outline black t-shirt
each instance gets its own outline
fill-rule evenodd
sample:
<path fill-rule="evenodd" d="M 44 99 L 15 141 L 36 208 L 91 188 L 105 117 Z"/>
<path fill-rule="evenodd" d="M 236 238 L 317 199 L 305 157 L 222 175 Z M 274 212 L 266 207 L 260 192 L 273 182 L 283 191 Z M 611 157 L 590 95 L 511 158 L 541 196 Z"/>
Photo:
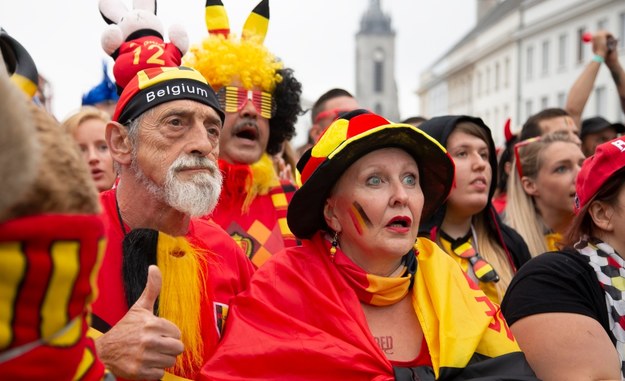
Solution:
<path fill-rule="evenodd" d="M 610 331 L 605 294 L 597 278 L 595 271 L 580 254 L 575 251 L 564 251 L 547 253 L 534 258 L 524 265 L 514 277 L 505 295 L 501 305 L 503 313 L 509 325 L 527 316 L 544 313 L 564 312 L 585 315 L 594 319 L 602 325 L 614 344 L 615 340 Z"/>

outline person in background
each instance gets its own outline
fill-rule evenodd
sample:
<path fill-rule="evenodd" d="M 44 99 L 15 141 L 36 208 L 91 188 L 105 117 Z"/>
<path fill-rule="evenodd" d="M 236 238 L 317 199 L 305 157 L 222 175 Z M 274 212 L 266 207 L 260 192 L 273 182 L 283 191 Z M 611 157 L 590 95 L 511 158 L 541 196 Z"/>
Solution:
<path fill-rule="evenodd" d="M 497 161 L 494 142 L 489 129 L 480 118 L 465 116 L 443 116 L 434 118 L 420 124 L 419 128 L 431 136 L 444 146 L 454 162 L 456 170 L 454 184 L 448 199 L 436 212 L 432 217 L 421 222 L 421 235 L 429 238 L 436 243 L 452 258 L 458 263 L 470 279 L 478 285 L 493 302 L 500 303 L 509 283 L 516 271 L 530 259 L 529 251 L 522 237 L 514 230 L 502 223 L 491 202 L 496 187 L 495 180 L 497 176 Z"/>
<path fill-rule="evenodd" d="M 550 133 L 556 131 L 564 131 L 570 135 L 573 140 L 580 144 L 579 134 L 580 130 L 572 117 L 566 110 L 559 108 L 547 108 L 529 117 L 524 124 L 519 135 L 519 142 Z"/>
<path fill-rule="evenodd" d="M 427 238 L 417 238 L 419 222 L 430 217 L 444 201 L 452 187 L 454 176 L 453 162 L 443 147 L 422 131 L 409 124 L 397 124 L 364 110 L 356 110 L 341 116 L 330 125 L 298 163 L 303 182 L 289 206 L 288 222 L 292 230 L 302 241 L 303 246 L 290 248 L 274 256 L 256 273 L 248 291 L 237 296 L 232 304 L 225 336 L 214 356 L 203 367 L 199 380 L 422 380 L 495 379 L 536 380 L 495 305 L 476 287 L 468 282 L 457 264 Z"/>
<path fill-rule="evenodd" d="M 302 111 L 300 103 L 301 85 L 289 68 L 263 45 L 269 21 L 269 0 L 262 0 L 247 19 L 240 39 L 230 34 L 230 29 L 220 21 L 228 19 L 223 4 L 206 4 L 206 22 L 210 35 L 185 56 L 188 64 L 200 71 L 217 93 L 218 99 L 226 115 L 220 139 L 219 166 L 224 175 L 223 187 L 219 203 L 211 215 L 204 218 L 214 220 L 235 239 L 255 265 L 260 266 L 274 254 L 286 247 L 297 245 L 297 241 L 286 224 L 286 214 L 287 206 L 296 188 L 295 183 L 280 178 L 274 167 L 273 156 L 282 150 L 284 142 L 289 140 L 295 133 L 295 124 Z"/>
<path fill-rule="evenodd" d="M 401 122 L 401 123 L 410 124 L 416 127 L 419 127 L 421 123 L 422 123 L 428 120 L 427 118 L 420 116 L 414 116 L 406 118 L 402 121 Z"/>
<path fill-rule="evenodd" d="M 580 137 L 582 142 L 582 150 L 587 158 L 593 155 L 597 146 L 608 141 L 612 140 L 625 131 L 625 126 L 621 123 L 611 123 L 601 117 L 597 116 L 583 120 L 582 124 Z"/>
<path fill-rule="evenodd" d="M 603 63 L 608 67 L 614 82 L 619 97 L 622 110 L 625 112 L 625 72 L 618 59 L 618 40 L 610 33 L 604 30 L 600 30 L 592 35 L 592 45 L 593 57 L 576 80 L 569 91 L 565 107 L 568 113 L 570 114 L 577 126 L 581 127 L 582 115 L 587 102 L 594 87 L 595 81 Z"/>
<path fill-rule="evenodd" d="M 111 79 L 108 74 L 107 64 L 103 60 L 102 64 L 103 74 L 103 80 L 82 96 L 82 106 L 92 106 L 106 112 L 110 115 L 113 115 L 119 96 L 117 92 L 117 88 L 115 84 Z"/>
<path fill-rule="evenodd" d="M 86 163 L 88 164 L 92 177 L 97 189 L 101 192 L 110 189 L 114 184 L 116 176 L 111 155 L 105 139 L 105 129 L 110 117 L 106 112 L 91 106 L 84 106 L 77 112 L 69 116 L 62 122 L 62 126 L 75 140 L 79 148 Z"/>
<path fill-rule="evenodd" d="M 565 131 L 556 131 L 546 135 L 519 142 L 515 145 L 513 166 L 514 170 L 509 178 L 507 203 L 505 211 L 505 222 L 519 233 L 525 240 L 533 257 L 548 251 L 556 250 L 573 217 L 573 211 L 575 191 L 575 179 L 585 157 L 573 135 Z"/>
<path fill-rule="evenodd" d="M 166 373 L 193 380 L 201 366 L 212 354 L 222 334 L 231 297 L 247 288 L 254 267 L 233 240 L 214 222 L 197 218 L 211 212 L 217 203 L 221 187 L 221 173 L 217 165 L 219 142 L 224 115 L 214 92 L 200 73 L 188 67 L 154 67 L 138 72 L 124 88 L 111 122 L 106 126 L 106 140 L 119 173 L 117 188 L 100 193 L 108 241 L 97 280 L 98 296 L 93 305 L 92 327 L 97 338 L 96 349 L 104 364 L 118 377 L 125 379 L 162 379 Z"/>
<path fill-rule="evenodd" d="M 510 286 L 502 304 L 502 310 L 529 362 L 539 378 L 546 381 L 579 379 L 598 380 L 625 380 L 625 331 L 622 324 L 625 308 L 622 285 L 625 281 L 625 230 L 625 138 L 621 137 L 598 146 L 595 154 L 585 160 L 576 180 L 576 215 L 571 224 L 565 242 L 566 248 L 557 252 L 544 254 L 532 260 L 517 273 Z"/>
<path fill-rule="evenodd" d="M 513 134 L 511 128 L 511 119 L 508 118 L 504 126 L 505 145 L 497 154 L 498 158 L 497 163 L 496 188 L 492 198 L 492 203 L 496 211 L 502 216 L 507 200 L 507 185 L 509 176 L 512 170 L 513 150 L 518 138 L 518 134 Z"/>
<path fill-rule="evenodd" d="M 320 135 L 340 114 L 357 109 L 360 107 L 357 101 L 351 93 L 344 89 L 340 88 L 332 88 L 321 95 L 315 102 L 311 110 L 311 119 L 312 125 L 309 131 L 307 143 L 297 150 L 300 157 L 307 150 L 312 147 Z"/>

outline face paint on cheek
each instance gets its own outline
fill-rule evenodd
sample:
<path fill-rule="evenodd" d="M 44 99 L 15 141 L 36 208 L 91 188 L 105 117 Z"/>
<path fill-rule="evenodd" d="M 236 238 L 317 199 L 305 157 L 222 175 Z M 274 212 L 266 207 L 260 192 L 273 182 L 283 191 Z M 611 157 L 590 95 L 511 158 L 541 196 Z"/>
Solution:
<path fill-rule="evenodd" d="M 360 235 L 366 228 L 372 227 L 372 223 L 360 204 L 354 201 L 350 209 L 350 215 L 355 227 Z"/>

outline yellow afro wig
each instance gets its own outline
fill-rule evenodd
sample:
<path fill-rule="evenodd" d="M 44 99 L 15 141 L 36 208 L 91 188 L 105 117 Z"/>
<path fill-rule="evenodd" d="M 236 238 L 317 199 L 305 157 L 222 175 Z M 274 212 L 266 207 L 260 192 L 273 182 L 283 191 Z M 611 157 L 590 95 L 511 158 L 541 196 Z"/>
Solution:
<path fill-rule="evenodd" d="M 235 84 L 249 90 L 254 89 L 260 89 L 266 92 L 273 93 L 277 83 L 281 82 L 282 78 L 276 71 L 283 68 L 283 64 L 262 44 L 262 40 L 251 38 L 239 39 L 232 35 L 227 38 L 219 34 L 211 34 L 202 41 L 200 45 L 193 46 L 183 59 L 183 64 L 194 68 L 202 74 L 213 88 L 217 90 L 224 86 Z"/>

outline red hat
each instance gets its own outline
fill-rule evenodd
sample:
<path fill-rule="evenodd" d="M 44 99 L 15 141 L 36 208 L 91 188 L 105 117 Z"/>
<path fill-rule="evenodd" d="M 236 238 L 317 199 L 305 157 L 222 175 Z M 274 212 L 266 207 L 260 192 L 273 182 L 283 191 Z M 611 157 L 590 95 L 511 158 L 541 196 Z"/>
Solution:
<path fill-rule="evenodd" d="M 625 137 L 620 137 L 597 146 L 595 154 L 585 160 L 577 177 L 576 186 L 576 204 L 575 206 L 577 211 L 585 206 L 595 195 L 604 183 L 617 171 L 625 167 Z"/>
<path fill-rule="evenodd" d="M 308 238 L 318 231 L 327 228 L 323 214 L 323 208 L 332 188 L 347 168 L 364 155 L 381 148 L 394 147 L 403 149 L 413 157 L 419 166 L 421 188 L 425 197 L 422 215 L 422 220 L 427 219 L 448 197 L 454 178 L 454 164 L 444 147 L 420 129 L 409 124 L 393 123 L 380 116 L 364 110 L 355 110 L 341 116 L 325 129 L 315 145 L 304 154 L 297 164 L 303 185 L 294 195 L 288 207 L 287 222 L 291 231 L 299 238 Z"/>

